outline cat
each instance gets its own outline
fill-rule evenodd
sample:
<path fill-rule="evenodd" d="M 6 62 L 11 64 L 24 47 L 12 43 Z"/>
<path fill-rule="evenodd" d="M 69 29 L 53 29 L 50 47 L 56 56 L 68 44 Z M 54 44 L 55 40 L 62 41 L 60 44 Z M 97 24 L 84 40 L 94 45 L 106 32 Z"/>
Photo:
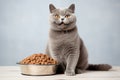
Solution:
<path fill-rule="evenodd" d="M 92 64 L 88 64 L 88 54 L 87 50 L 83 41 L 79 36 L 76 24 L 76 17 L 74 13 L 75 13 L 75 4 L 71 4 L 68 8 L 64 9 L 59 9 L 57 8 L 52 4 L 49 5 L 50 13 L 50 19 L 49 17 L 50 25 L 49 38 L 45 52 L 54 59 L 57 60 L 59 65 L 58 66 L 57 73 L 63 73 L 63 72 L 68 76 L 73 76 L 73 75 L 82 73 L 86 70 L 96 70 L 107 71 L 112 68 L 112 66 L 107 64 L 98 64 L 94 65 Z"/>

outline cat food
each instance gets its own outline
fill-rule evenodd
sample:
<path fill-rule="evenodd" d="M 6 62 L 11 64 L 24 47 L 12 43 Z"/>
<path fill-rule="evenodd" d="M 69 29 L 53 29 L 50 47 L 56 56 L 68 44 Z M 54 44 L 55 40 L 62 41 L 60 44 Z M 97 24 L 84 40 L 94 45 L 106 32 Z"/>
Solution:
<path fill-rule="evenodd" d="M 20 65 L 21 73 L 21 74 L 34 76 L 35 75 L 51 75 L 56 73 L 57 65 L 57 61 L 45 54 L 34 54 L 32 55 L 27 57 L 18 63 Z"/>
<path fill-rule="evenodd" d="M 45 54 L 34 54 L 32 55 L 27 57 L 21 61 L 20 60 L 20 64 L 39 64 L 44 65 L 53 64 L 57 64 L 57 61 Z"/>

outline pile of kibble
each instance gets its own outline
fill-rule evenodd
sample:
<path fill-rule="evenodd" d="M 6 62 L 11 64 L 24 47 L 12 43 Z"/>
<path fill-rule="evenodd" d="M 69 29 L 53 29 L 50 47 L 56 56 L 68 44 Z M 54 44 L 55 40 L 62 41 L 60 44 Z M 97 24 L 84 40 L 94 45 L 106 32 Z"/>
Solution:
<path fill-rule="evenodd" d="M 50 64 L 57 64 L 57 61 L 45 54 L 34 54 L 32 55 L 27 57 L 21 61 L 20 60 L 20 64 L 47 64 L 45 65 Z"/>

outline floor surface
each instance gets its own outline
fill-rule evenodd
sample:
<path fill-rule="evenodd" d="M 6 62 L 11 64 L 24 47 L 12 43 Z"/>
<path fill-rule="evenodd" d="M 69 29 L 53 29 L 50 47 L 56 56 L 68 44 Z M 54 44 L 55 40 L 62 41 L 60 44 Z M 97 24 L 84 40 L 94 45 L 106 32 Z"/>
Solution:
<path fill-rule="evenodd" d="M 21 75 L 20 69 L 19 66 L 0 66 L 0 80 L 120 80 L 120 67 L 118 66 L 114 67 L 109 71 L 86 71 L 86 72 L 82 74 L 78 74 L 74 76 L 67 76 L 63 74 L 58 75 L 44 76 L 29 76 Z"/>

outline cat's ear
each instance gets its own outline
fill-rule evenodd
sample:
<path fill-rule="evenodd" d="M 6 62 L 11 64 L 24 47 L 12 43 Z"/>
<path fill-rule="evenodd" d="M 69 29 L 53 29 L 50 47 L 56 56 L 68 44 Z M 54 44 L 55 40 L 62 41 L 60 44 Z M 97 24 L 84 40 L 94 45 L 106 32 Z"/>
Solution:
<path fill-rule="evenodd" d="M 50 4 L 49 7 L 50 13 L 54 12 L 52 11 L 56 9 L 54 5 L 52 4 Z"/>
<path fill-rule="evenodd" d="M 73 14 L 75 10 L 75 4 L 71 4 L 68 9 L 70 9 L 72 12 Z"/>

